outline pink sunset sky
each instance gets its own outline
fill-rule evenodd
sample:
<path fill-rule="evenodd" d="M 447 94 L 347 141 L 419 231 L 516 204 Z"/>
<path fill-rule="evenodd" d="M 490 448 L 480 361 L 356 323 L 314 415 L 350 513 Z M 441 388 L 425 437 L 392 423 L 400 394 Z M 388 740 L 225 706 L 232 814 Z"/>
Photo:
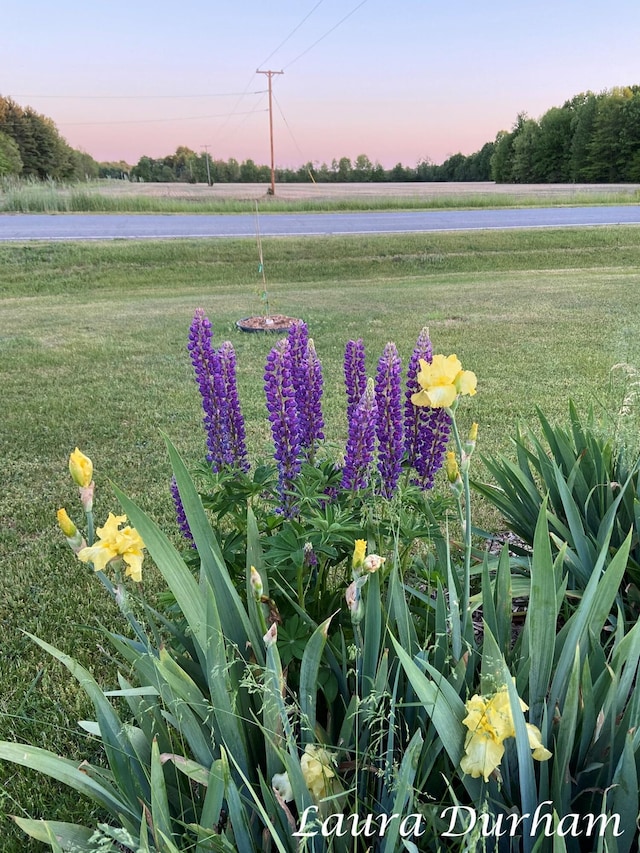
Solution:
<path fill-rule="evenodd" d="M 320 163 L 364 153 L 388 169 L 399 162 L 409 167 L 426 158 L 439 163 L 457 151 L 468 155 L 512 126 L 519 111 L 535 118 L 578 93 L 640 83 L 640 3 L 636 0 L 573 0 L 428 2 L 424 0 L 239 0 L 224 2 L 196 0 L 111 0 L 107 3 L 72 0 L 4 0 L 0 38 L 0 94 L 51 117 L 66 140 L 101 161 L 124 160 L 134 165 L 141 156 L 161 157 L 184 145 L 217 158 L 270 162 L 266 80 L 256 69 L 284 71 L 273 79 L 275 159 L 278 166 L 295 168 L 309 161 Z"/>

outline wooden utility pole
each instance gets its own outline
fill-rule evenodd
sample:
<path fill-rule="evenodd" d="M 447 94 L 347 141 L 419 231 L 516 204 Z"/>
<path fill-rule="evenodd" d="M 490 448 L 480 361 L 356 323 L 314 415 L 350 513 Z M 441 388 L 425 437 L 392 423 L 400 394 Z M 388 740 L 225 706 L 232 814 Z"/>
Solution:
<path fill-rule="evenodd" d="M 272 77 L 275 75 L 279 75 L 283 74 L 283 71 L 275 71 L 269 70 L 263 71 L 257 70 L 256 73 L 265 74 L 268 78 L 269 113 L 270 141 L 271 163 L 271 185 L 270 194 L 275 196 L 275 176 L 274 153 L 273 128 L 272 109 Z"/>
<path fill-rule="evenodd" d="M 208 149 L 210 146 L 205 144 L 204 147 L 206 154 L 207 179 L 208 186 L 212 186 L 211 176 L 210 169 L 210 159 Z"/>

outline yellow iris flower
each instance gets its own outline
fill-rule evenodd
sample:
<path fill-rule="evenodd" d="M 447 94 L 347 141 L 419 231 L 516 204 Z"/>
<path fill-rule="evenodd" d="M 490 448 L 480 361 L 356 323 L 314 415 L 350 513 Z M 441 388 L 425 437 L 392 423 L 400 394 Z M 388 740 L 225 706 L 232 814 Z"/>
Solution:
<path fill-rule="evenodd" d="M 78 557 L 83 563 L 91 562 L 96 571 L 102 571 L 109 562 L 121 558 L 126 564 L 125 576 L 130 576 L 136 583 L 141 581 L 141 569 L 143 558 L 144 543 L 138 532 L 129 526 L 120 529 L 120 525 L 126 522 L 126 515 L 116 516 L 110 513 L 107 521 L 103 527 L 97 529 L 98 541 L 92 546 L 84 548 L 78 552 Z"/>
<path fill-rule="evenodd" d="M 66 509 L 62 508 L 57 511 L 57 518 L 60 529 L 67 538 L 73 538 L 77 533 L 77 528 L 68 515 Z"/>
<path fill-rule="evenodd" d="M 301 757 L 300 761 L 302 773 L 307 787 L 317 802 L 342 790 L 341 786 L 334 769 L 335 759 L 332 753 L 322 747 L 312 744 L 307 744 L 304 753 Z"/>
<path fill-rule="evenodd" d="M 460 472 L 455 453 L 449 450 L 446 454 L 444 466 L 448 481 L 453 484 L 457 481 L 460 476 Z"/>
<path fill-rule="evenodd" d="M 355 541 L 352 562 L 352 568 L 361 568 L 365 559 L 367 547 L 367 541 L 363 539 L 359 539 Z"/>
<path fill-rule="evenodd" d="M 93 462 L 76 447 L 74 451 L 70 454 L 69 461 L 69 470 L 72 478 L 77 485 L 82 488 L 88 487 L 91 483 L 93 476 Z"/>
<path fill-rule="evenodd" d="M 420 391 L 412 395 L 411 399 L 413 404 L 420 407 L 447 408 L 451 407 L 459 395 L 475 395 L 477 382 L 476 375 L 471 371 L 463 370 L 461 363 L 455 354 L 446 357 L 442 354 L 434 355 L 431 364 L 420 358 L 420 369 L 416 378 L 421 387 Z"/>
<path fill-rule="evenodd" d="M 465 755 L 461 761 L 460 766 L 463 771 L 476 778 L 482 776 L 486 782 L 500 763 L 504 754 L 504 742 L 507 738 L 515 736 L 515 729 L 507 687 L 505 686 L 495 693 L 488 699 L 476 694 L 466 702 L 467 715 L 462 722 L 469 729 L 465 741 Z M 544 761 L 551 757 L 551 752 L 543 746 L 539 729 L 527 722 L 527 732 L 533 759 Z M 520 699 L 521 710 L 527 710 L 528 706 Z"/>

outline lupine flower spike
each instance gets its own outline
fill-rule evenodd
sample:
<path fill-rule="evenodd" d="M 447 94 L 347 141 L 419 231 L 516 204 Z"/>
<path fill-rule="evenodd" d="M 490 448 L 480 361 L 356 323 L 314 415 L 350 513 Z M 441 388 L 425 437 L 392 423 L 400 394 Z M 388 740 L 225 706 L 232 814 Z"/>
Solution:
<path fill-rule="evenodd" d="M 342 479 L 342 488 L 357 491 L 366 487 L 369 481 L 370 469 L 375 450 L 375 433 L 377 414 L 377 409 L 373 379 L 367 381 L 366 389 L 350 420 L 344 467 Z"/>
<path fill-rule="evenodd" d="M 424 326 L 418 338 L 407 369 L 407 380 L 405 396 L 405 448 L 410 465 L 415 469 L 418 475 L 417 483 L 427 490 L 433 487 L 436 473 L 442 466 L 451 430 L 451 421 L 447 410 L 421 407 L 415 406 L 412 396 L 422 390 L 417 378 L 422 360 L 430 364 L 433 357 L 428 329 Z"/>
<path fill-rule="evenodd" d="M 288 492 L 301 467 L 301 453 L 298 414 L 291 372 L 289 346 L 288 339 L 283 339 L 268 354 L 264 377 L 266 401 L 275 449 L 274 455 L 278 466 L 279 478 L 278 487 L 281 500 L 281 510 L 288 518 L 295 514 L 291 496 Z"/>
<path fill-rule="evenodd" d="M 347 422 L 349 423 L 365 391 L 367 380 L 365 370 L 365 349 L 362 339 L 348 341 L 345 348 L 344 365 L 344 372 L 347 400 Z"/>
<path fill-rule="evenodd" d="M 226 426 L 226 399 L 224 383 L 219 356 L 213 348 L 211 324 L 201 308 L 196 310 L 190 329 L 188 348 L 202 400 L 204 415 L 203 420 L 207 437 L 208 457 L 214 472 L 218 472 L 229 462 L 228 433 Z"/>
<path fill-rule="evenodd" d="M 249 467 L 246 445 L 246 436 L 244 419 L 242 413 L 237 389 L 236 370 L 236 357 L 234 348 L 230 341 L 224 341 L 217 352 L 224 388 L 225 404 L 223 408 L 225 420 L 224 426 L 228 436 L 228 459 L 233 468 L 237 470 L 248 471 Z"/>
<path fill-rule="evenodd" d="M 185 539 L 190 543 L 192 547 L 196 547 L 194 541 L 184 509 L 175 477 L 172 477 L 170 484 L 170 490 L 175 509 L 177 523 L 180 530 Z"/>
<path fill-rule="evenodd" d="M 378 469 L 380 474 L 382 495 L 390 499 L 394 493 L 400 476 L 404 451 L 402 415 L 401 362 L 395 344 L 388 342 L 378 363 L 375 384 L 377 411 L 376 431 L 378 442 Z"/>

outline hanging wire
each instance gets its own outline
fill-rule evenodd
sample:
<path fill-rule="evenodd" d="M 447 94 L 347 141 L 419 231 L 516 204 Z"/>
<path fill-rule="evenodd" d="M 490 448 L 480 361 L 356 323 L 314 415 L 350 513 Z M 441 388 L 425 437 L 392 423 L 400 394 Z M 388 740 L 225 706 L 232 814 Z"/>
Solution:
<path fill-rule="evenodd" d="M 266 316 L 269 317 L 270 313 L 269 297 L 268 293 L 264 263 L 262 244 L 260 229 L 258 203 L 255 199 L 255 212 L 256 234 L 259 263 L 258 271 L 261 273 L 263 285 L 262 300 L 266 309 Z"/>
<path fill-rule="evenodd" d="M 361 2 L 348 13 L 306 49 L 287 64 L 284 69 L 288 68 L 308 53 L 318 44 L 334 31 L 364 5 L 369 0 L 361 0 Z"/>

